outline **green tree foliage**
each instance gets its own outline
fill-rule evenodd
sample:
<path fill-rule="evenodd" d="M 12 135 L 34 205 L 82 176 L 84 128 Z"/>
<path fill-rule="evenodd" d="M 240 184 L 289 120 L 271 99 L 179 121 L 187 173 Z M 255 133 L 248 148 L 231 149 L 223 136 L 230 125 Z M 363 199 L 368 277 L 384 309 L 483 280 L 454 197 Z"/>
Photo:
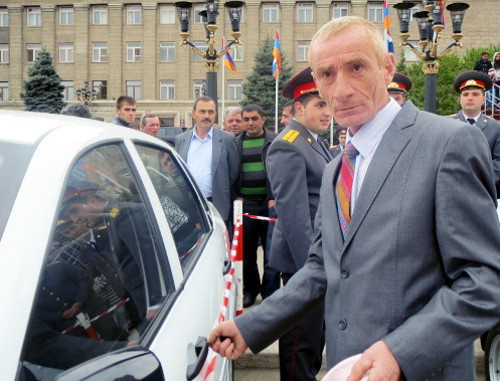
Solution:
<path fill-rule="evenodd" d="M 39 53 L 33 65 L 28 70 L 29 79 L 23 82 L 24 93 L 20 94 L 24 101 L 27 110 L 32 111 L 52 113 L 59 113 L 65 105 L 62 93 L 65 87 L 61 85 L 61 79 L 55 70 L 52 62 L 52 58 L 48 50 L 42 49 Z"/>
<path fill-rule="evenodd" d="M 473 69 L 476 61 L 480 58 L 483 51 L 489 51 L 491 58 L 495 52 L 500 50 L 500 45 L 491 45 L 486 48 L 478 48 L 468 49 L 462 57 L 455 54 L 450 54 L 439 59 L 439 71 L 437 77 L 437 114 L 442 115 L 449 115 L 457 113 L 460 109 L 460 105 L 458 101 L 458 93 L 454 92 L 453 85 L 454 80 L 458 74 L 464 71 Z M 402 65 L 400 60 L 397 66 L 397 71 L 401 72 L 409 76 L 413 82 L 413 89 L 405 96 L 409 99 L 419 108 L 423 110 L 424 102 L 424 75 L 422 71 L 422 63 L 416 63 L 409 65 Z"/>
<path fill-rule="evenodd" d="M 266 116 L 266 127 L 270 129 L 274 129 L 275 119 L 275 79 L 272 74 L 273 50 L 274 40 L 268 37 L 264 40 L 260 49 L 255 56 L 255 61 L 252 73 L 247 77 L 247 81 L 243 85 L 243 90 L 244 99 L 240 102 L 242 106 L 251 103 L 257 104 L 263 108 Z M 279 95 L 278 100 L 279 108 L 278 112 L 281 112 L 282 107 L 289 100 L 281 96 L 281 91 L 291 78 L 291 69 L 287 64 L 283 52 L 281 52 L 282 64 L 282 71 L 279 77 Z"/>

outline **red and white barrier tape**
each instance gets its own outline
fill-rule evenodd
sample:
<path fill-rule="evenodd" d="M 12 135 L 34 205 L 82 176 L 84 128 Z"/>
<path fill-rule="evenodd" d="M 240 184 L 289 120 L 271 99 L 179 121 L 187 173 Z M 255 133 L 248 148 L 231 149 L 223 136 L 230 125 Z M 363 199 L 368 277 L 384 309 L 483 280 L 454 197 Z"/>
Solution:
<path fill-rule="evenodd" d="M 276 222 L 279 219 L 275 218 L 261 216 L 253 215 L 247 213 L 243 213 L 243 216 L 253 219 L 261 220 L 266 221 Z"/>

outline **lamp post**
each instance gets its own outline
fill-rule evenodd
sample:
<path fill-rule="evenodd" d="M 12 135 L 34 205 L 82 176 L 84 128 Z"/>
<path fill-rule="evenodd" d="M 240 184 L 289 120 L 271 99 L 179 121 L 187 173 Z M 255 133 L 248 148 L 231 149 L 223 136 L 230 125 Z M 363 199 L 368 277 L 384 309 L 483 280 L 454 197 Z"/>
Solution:
<path fill-rule="evenodd" d="M 214 100 L 217 108 L 217 75 L 219 63 L 219 59 L 234 45 L 240 45 L 243 43 L 238 39 L 241 35 L 240 30 L 240 24 L 242 9 L 245 3 L 241 1 L 229 1 L 224 4 L 227 10 L 231 24 L 232 31 L 231 35 L 233 39 L 226 46 L 224 50 L 218 51 L 215 48 L 215 33 L 217 29 L 216 21 L 219 14 L 218 10 L 219 0 L 206 0 L 205 5 L 205 9 L 199 12 L 205 28 L 205 40 L 208 46 L 205 51 L 200 50 L 191 42 L 188 39 L 190 35 L 189 30 L 189 21 L 193 3 L 186 1 L 175 2 L 175 5 L 180 23 L 181 28 L 180 39 L 181 37 L 180 46 L 189 46 L 195 53 L 204 58 L 205 62 L 206 80 L 206 93 Z"/>
<path fill-rule="evenodd" d="M 439 68 L 439 59 L 449 53 L 453 47 L 457 47 L 457 51 L 463 44 L 459 41 L 463 38 L 462 27 L 465 11 L 469 8 L 469 4 L 465 3 L 452 3 L 445 8 L 450 11 L 453 28 L 453 32 L 452 37 L 455 41 L 445 48 L 442 52 L 438 53 L 438 46 L 441 33 L 444 29 L 440 5 L 440 1 L 435 1 L 428 0 L 425 7 L 425 11 L 414 13 L 413 17 L 417 19 L 420 39 L 418 48 L 407 41 L 410 36 L 409 29 L 409 24 L 411 17 L 411 9 L 417 4 L 410 2 L 395 3 L 394 7 L 397 11 L 400 24 L 400 46 L 409 46 L 414 53 L 423 61 L 422 70 L 424 74 L 424 110 L 431 112 L 436 113 L 437 105 L 437 75 Z"/>
<path fill-rule="evenodd" d="M 90 90 L 88 87 L 90 82 L 86 81 L 85 80 L 83 88 L 78 89 L 76 90 L 76 94 L 79 101 L 84 104 L 88 106 L 93 102 L 93 100 L 97 98 L 97 93 L 95 89 Z"/>

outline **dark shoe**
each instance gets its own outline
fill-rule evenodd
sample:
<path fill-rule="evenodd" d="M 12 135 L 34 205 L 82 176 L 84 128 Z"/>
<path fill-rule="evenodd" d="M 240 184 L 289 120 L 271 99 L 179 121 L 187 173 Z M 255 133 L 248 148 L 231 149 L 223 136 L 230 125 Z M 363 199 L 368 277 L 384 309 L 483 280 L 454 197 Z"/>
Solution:
<path fill-rule="evenodd" d="M 243 298 L 243 307 L 246 308 L 251 306 L 254 304 L 255 300 L 256 297 L 250 294 L 245 294 Z"/>

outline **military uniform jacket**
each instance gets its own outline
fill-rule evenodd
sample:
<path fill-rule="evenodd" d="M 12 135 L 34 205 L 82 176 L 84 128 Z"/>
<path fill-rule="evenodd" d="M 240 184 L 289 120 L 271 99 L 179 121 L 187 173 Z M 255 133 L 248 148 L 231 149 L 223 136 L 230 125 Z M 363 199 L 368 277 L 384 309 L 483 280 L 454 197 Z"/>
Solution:
<path fill-rule="evenodd" d="M 266 161 L 266 166 L 275 202 L 275 207 L 278 217 L 273 234 L 270 256 L 270 263 L 271 267 L 282 272 L 293 274 L 303 266 L 306 260 L 309 247 L 313 239 L 313 223 L 318 205 L 322 174 L 326 165 L 332 158 L 326 148 L 315 140 L 306 128 L 297 121 L 293 119 L 285 129 L 278 135 L 269 148 Z"/>
<path fill-rule="evenodd" d="M 489 145 L 492 159 L 495 183 L 498 197 L 500 194 L 500 123 L 490 118 L 480 114 L 480 116 L 475 124 L 483 133 L 487 140 Z M 458 119 L 468 124 L 469 124 L 465 116 L 461 110 L 460 112 L 451 118 Z"/>
<path fill-rule="evenodd" d="M 263 301 L 261 305 L 237 317 L 235 321 L 249 347 L 255 352 L 263 349 L 299 321 L 313 308 L 324 300 L 328 369 L 348 357 L 362 352 L 379 340 L 383 340 L 394 354 L 407 381 L 474 381 L 474 339 L 498 322 L 500 311 L 500 226 L 496 212 L 495 192 L 488 147 L 479 130 L 455 121 L 418 110 L 411 102 L 407 101 L 384 135 L 375 152 L 358 195 L 347 237 L 343 240 L 336 207 L 334 184 L 342 162 L 338 156 L 327 166 L 323 178 L 320 203 L 315 222 L 316 235 L 305 266 L 291 278 L 288 284 Z"/>

